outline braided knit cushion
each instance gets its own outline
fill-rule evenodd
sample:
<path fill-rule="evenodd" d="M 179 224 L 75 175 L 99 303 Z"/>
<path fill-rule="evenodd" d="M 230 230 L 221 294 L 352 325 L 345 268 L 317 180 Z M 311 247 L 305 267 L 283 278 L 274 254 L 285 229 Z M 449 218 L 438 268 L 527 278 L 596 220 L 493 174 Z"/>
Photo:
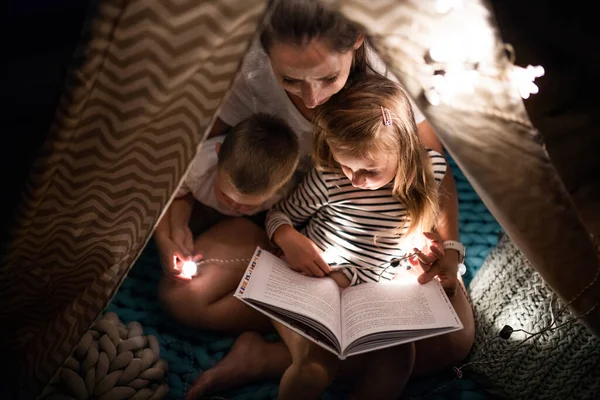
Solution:
<path fill-rule="evenodd" d="M 497 336 L 504 325 L 509 325 L 515 330 L 521 329 L 531 333 L 538 332 L 552 324 L 553 316 L 557 318 L 557 326 L 572 318 L 573 314 L 567 309 L 563 314 L 558 315 L 564 305 L 533 269 L 523 255 L 506 235 L 490 254 L 470 284 L 470 292 L 474 307 L 476 320 L 476 340 L 468 361 L 474 362 L 464 368 L 466 375 L 473 377 L 472 372 L 486 378 L 479 381 L 491 389 L 499 389 L 510 399 L 600 399 L 600 342 L 580 323 L 569 324 L 555 330 L 542 333 L 518 345 L 527 335 L 523 332 L 516 332 L 506 341 Z"/>
<path fill-rule="evenodd" d="M 131 399 L 136 400 L 160 400 L 168 393 L 168 386 L 163 382 L 168 369 L 166 361 L 160 359 L 160 350 L 157 338 L 151 335 L 144 336 L 142 326 L 137 322 L 131 322 L 126 326 L 122 324 L 115 313 L 109 312 L 97 321 L 84 336 L 59 373 L 55 382 L 48 388 L 46 400 L 82 400 L 86 399 L 109 400 Z"/>

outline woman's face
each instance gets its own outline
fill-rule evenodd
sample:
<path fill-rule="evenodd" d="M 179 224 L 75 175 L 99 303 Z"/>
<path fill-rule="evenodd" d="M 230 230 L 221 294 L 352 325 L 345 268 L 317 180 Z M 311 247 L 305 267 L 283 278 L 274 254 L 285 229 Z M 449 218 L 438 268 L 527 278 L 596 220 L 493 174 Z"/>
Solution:
<path fill-rule="evenodd" d="M 362 45 L 363 41 L 362 36 L 357 42 L 354 49 L 342 53 L 332 51 L 324 40 L 313 40 L 307 45 L 302 47 L 294 44 L 289 44 L 274 42 L 269 51 L 270 62 L 275 75 L 287 92 L 301 99 L 307 108 L 312 109 L 328 101 L 330 97 L 343 88 L 348 78 L 353 58 L 354 50 Z"/>

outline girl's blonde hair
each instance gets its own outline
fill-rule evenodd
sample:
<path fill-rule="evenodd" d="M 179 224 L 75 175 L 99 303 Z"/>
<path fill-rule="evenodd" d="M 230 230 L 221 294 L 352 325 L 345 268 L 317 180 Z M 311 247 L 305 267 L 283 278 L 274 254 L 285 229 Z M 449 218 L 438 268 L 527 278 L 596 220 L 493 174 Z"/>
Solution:
<path fill-rule="evenodd" d="M 396 152 L 398 163 L 392 193 L 407 208 L 408 218 L 393 232 L 399 235 L 409 222 L 405 237 L 418 232 L 426 232 L 434 228 L 439 207 L 437 189 L 428 155 L 418 138 L 417 129 L 410 101 L 402 88 L 391 80 L 377 75 L 371 75 L 342 90 L 321 107 L 315 121 L 317 128 L 314 136 L 313 159 L 317 168 L 340 166 L 333 160 L 330 148 L 346 156 L 363 159 L 378 160 Z M 390 126 L 385 126 L 381 108 L 389 110 L 392 122 Z"/>

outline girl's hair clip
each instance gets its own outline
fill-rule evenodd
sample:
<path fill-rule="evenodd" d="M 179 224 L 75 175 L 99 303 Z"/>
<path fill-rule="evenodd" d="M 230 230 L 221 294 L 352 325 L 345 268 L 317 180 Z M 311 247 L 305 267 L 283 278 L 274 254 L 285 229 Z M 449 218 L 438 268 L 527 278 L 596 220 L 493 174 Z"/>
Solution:
<path fill-rule="evenodd" d="M 384 125 L 387 126 L 391 126 L 392 124 L 392 119 L 390 111 L 386 108 L 382 106 L 380 106 L 382 114 L 383 122 Z"/>

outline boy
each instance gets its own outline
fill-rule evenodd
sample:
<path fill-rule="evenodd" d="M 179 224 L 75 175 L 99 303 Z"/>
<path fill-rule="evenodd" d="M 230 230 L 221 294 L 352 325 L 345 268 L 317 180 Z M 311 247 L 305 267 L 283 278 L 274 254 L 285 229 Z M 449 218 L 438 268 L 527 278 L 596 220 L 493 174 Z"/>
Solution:
<path fill-rule="evenodd" d="M 157 228 L 156 240 L 171 240 L 176 248 L 173 252 L 175 256 L 173 260 L 160 260 L 166 272 L 180 279 L 181 262 L 191 259 L 198 260 L 203 256 L 193 254 L 194 241 L 192 231 L 189 226 L 192 209 L 196 201 L 226 216 L 248 216 L 267 210 L 281 198 L 293 183 L 292 177 L 298 164 L 299 156 L 299 142 L 297 136 L 283 120 L 271 115 L 259 113 L 251 116 L 229 130 L 226 134 L 206 140 L 201 146 L 173 203 L 163 218 L 168 220 L 170 238 L 158 234 Z"/>

